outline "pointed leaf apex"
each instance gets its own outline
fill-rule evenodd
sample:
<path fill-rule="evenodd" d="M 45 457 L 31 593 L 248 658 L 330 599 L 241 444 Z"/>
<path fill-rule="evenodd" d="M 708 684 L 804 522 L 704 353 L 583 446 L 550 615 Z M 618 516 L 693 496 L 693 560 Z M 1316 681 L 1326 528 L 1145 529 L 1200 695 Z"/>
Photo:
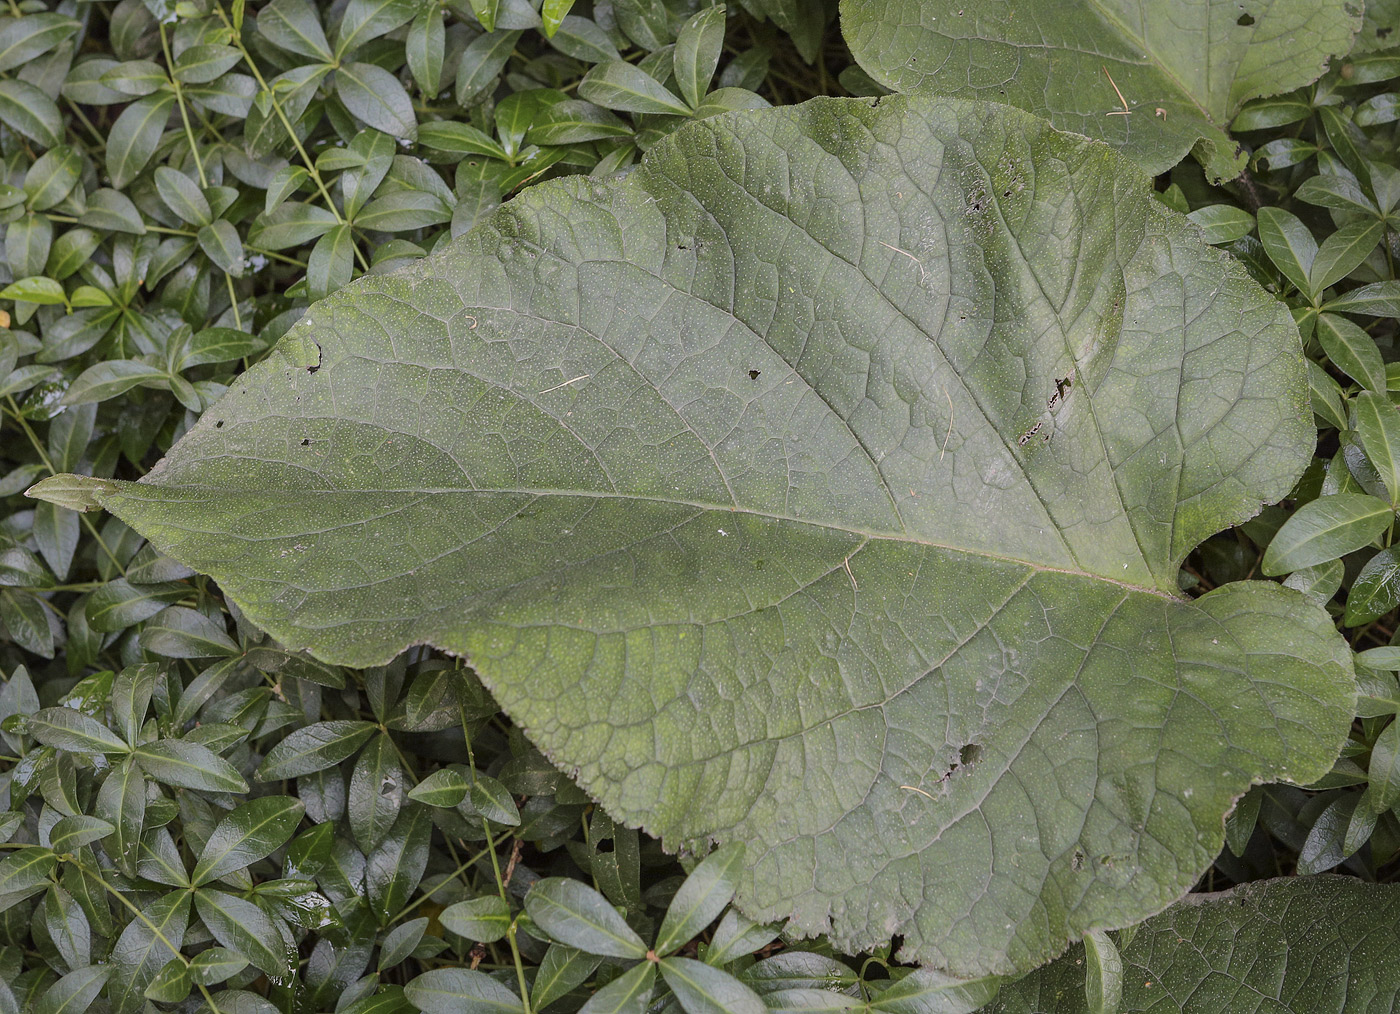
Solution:
<path fill-rule="evenodd" d="M 43 480 L 26 490 L 25 496 L 45 501 L 74 511 L 89 512 L 102 509 L 101 499 L 117 491 L 116 483 L 106 480 L 70 474 L 59 474 Z"/>

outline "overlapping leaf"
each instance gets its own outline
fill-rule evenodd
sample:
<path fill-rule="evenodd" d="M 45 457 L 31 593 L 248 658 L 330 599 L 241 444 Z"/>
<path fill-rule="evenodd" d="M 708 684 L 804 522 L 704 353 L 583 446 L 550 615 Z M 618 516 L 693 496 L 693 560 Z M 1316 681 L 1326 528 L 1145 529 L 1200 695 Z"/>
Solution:
<path fill-rule="evenodd" d="M 1110 142 L 1154 173 L 1170 168 L 1198 143 L 1209 176 L 1232 179 L 1244 168 L 1243 150 L 1225 133 L 1230 121 L 1247 99 L 1282 93 L 1311 82 L 1322 74 L 1330 57 L 1347 52 L 1361 24 L 1361 5 L 1343 0 L 1165 0 L 1145 4 L 1108 0 L 966 3 L 961 0 L 841 0 L 842 29 L 858 62 L 876 81 L 898 91 L 949 94 L 1008 102 L 1049 118 L 1056 126 Z"/>
<path fill-rule="evenodd" d="M 1400 999 L 1400 966 L 1393 958 L 1400 949 L 1400 886 L 1368 884 L 1350 878 L 1320 876 L 1254 882 L 1227 892 L 1191 896 L 1140 926 L 1122 950 L 1123 986 L 1121 1014 L 1209 1011 L 1225 1014 L 1339 1014 L 1393 1010 Z M 1078 946 L 1065 957 L 1004 989 L 981 1014 L 1087 1014 L 1084 953 Z"/>
<path fill-rule="evenodd" d="M 1223 813 L 1252 780 L 1316 778 L 1328 770 L 1354 712 L 1349 655 L 1325 613 L 1276 584 L 1238 583 L 1190 603 L 1175 594 L 1179 562 L 1200 540 L 1288 493 L 1312 447 L 1305 374 L 1292 319 L 1189 224 L 1150 199 L 1140 173 L 1115 153 L 1004 106 L 902 99 L 822 102 L 704 121 L 657 145 L 640 169 L 615 182 L 577 179 L 539 185 L 443 254 L 406 273 L 364 281 L 314 307 L 269 360 L 246 374 L 142 483 L 67 483 L 55 494 L 104 505 L 174 558 L 214 575 L 249 616 L 287 643 L 339 664 L 373 664 L 422 641 L 465 655 L 539 745 L 619 816 L 680 843 L 709 837 L 748 843 L 738 902 L 749 912 L 858 947 L 903 934 L 906 955 L 962 974 L 1021 971 L 1052 956 L 1088 928 L 1138 921 L 1185 892 L 1221 845 Z"/>

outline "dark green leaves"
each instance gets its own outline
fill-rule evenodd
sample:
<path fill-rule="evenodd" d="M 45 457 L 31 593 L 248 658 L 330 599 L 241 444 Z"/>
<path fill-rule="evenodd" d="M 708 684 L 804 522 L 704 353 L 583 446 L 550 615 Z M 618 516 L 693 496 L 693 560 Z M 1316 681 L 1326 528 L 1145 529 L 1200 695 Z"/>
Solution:
<path fill-rule="evenodd" d="M 292 836 L 304 811 L 303 805 L 297 800 L 284 796 L 268 796 L 240 805 L 218 823 L 200 855 L 191 878 L 196 886 L 248 867 L 281 846 Z"/>
<path fill-rule="evenodd" d="M 1264 573 L 1272 575 L 1281 574 L 1334 559 L 1367 545 L 1394 521 L 1394 510 L 1388 503 L 1375 497 L 1358 493 L 1339 493 L 1315 500 L 1298 510 L 1279 531 L 1269 546 L 1263 562 Z"/>
<path fill-rule="evenodd" d="M 662 956 L 672 953 L 711 923 L 728 905 L 738 885 L 744 850 L 742 844 L 737 843 L 718 850 L 705 859 L 687 879 L 673 899 L 656 937 L 653 949 Z"/>
<path fill-rule="evenodd" d="M 518 1014 L 521 1008 L 520 998 L 503 985 L 484 973 L 461 968 L 444 968 L 429 971 L 417 977 L 405 987 L 405 998 L 425 1014 Z"/>
<path fill-rule="evenodd" d="M 628 959 L 639 959 L 646 956 L 648 948 L 604 897 L 580 882 L 564 878 L 552 878 L 538 882 L 531 890 L 526 900 L 526 909 L 532 920 L 555 940 L 588 953 Z"/>
<path fill-rule="evenodd" d="M 358 721 L 331 721 L 318 723 L 296 731 L 280 742 L 267 756 L 258 769 L 257 776 L 264 781 L 283 779 L 312 773 L 339 763 L 354 754 L 375 730 L 374 723 Z"/>

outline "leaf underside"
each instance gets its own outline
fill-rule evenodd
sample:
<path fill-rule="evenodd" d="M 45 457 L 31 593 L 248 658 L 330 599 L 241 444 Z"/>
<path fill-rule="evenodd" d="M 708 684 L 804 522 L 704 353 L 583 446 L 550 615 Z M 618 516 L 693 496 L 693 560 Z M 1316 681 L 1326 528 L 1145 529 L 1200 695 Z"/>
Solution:
<path fill-rule="evenodd" d="M 94 487 L 95 499 L 177 559 L 214 576 L 248 616 L 286 643 L 340 664 L 374 665 L 419 642 L 467 656 L 513 718 L 615 815 L 680 845 L 712 838 L 749 844 L 739 903 L 756 919 L 786 918 L 851 950 L 903 935 L 906 956 L 962 974 L 1008 973 L 1041 964 L 1090 927 L 1133 923 L 1185 893 L 1222 843 L 1222 815 L 1253 780 L 1317 778 L 1329 768 L 1353 715 L 1350 655 L 1324 612 L 1277 584 L 1238 583 L 1189 603 L 1174 594 L 1180 559 L 1205 537 L 1287 494 L 1313 446 L 1303 361 L 1289 314 L 1148 194 L 1142 175 L 1116 153 L 1007 107 L 948 100 L 833 100 L 704 120 L 656 146 L 636 172 L 608 181 L 573 178 L 536 186 L 442 254 L 400 274 L 367 279 L 314 306 L 268 360 L 247 373 L 143 482 Z"/>
<path fill-rule="evenodd" d="M 1360 4 L 1345 0 L 1159 0 L 1145 4 L 1111 0 L 995 0 L 970 4 L 960 0 L 841 0 L 842 30 L 859 65 L 881 85 L 906 93 L 953 93 L 1009 103 L 1050 119 L 1055 126 L 1111 143 L 1155 175 L 1171 167 L 1198 143 L 1208 176 L 1231 179 L 1244 168 L 1244 152 L 1225 132 L 1230 121 L 1248 99 L 1282 93 L 1317 80 L 1333 55 L 1347 53 L 1361 23 Z"/>
<path fill-rule="evenodd" d="M 1208 1011 L 1218 1014 L 1355 1014 L 1393 1011 L 1400 997 L 1400 886 L 1370 884 L 1339 875 L 1257 881 L 1226 892 L 1191 896 L 1140 926 L 1122 953 L 1124 992 L 1120 1014 Z M 1003 989 L 982 1014 L 1090 1014 L 1085 999 L 1083 949 L 1076 947 L 1056 962 Z"/>

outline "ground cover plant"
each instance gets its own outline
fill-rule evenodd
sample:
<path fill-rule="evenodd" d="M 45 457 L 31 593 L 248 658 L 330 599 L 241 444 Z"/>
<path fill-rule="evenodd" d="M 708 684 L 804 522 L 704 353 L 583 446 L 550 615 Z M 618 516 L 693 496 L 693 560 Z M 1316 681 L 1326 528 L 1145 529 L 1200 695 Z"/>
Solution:
<path fill-rule="evenodd" d="M 1397 506 L 1397 99 L 1396 10 L 1325 3 L 1215 4 L 1201 46 L 1075 8 L 1103 64 L 1010 50 L 988 21 L 936 3 L 667 5 L 638 2 L 26 3 L 0 24 L 0 154 L 5 158 L 0 565 L 0 803 L 0 1010 L 610 1011 L 1219 1009 L 1382 1010 L 1393 1004 L 1400 785 Z"/>

